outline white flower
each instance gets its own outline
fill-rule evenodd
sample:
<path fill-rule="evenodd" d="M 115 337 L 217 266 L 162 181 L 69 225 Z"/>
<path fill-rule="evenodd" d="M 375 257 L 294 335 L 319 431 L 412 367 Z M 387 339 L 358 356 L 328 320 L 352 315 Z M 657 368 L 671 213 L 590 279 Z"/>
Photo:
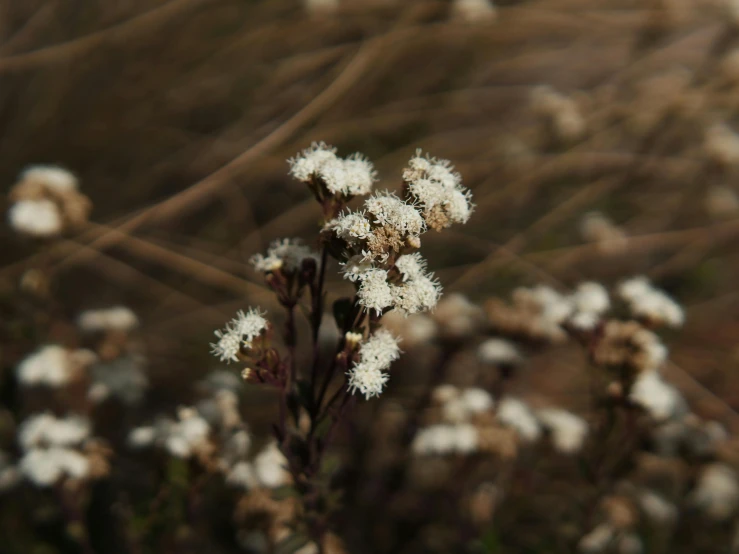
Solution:
<path fill-rule="evenodd" d="M 372 232 L 371 224 L 366 218 L 363 212 L 351 212 L 335 219 L 328 223 L 326 227 L 334 231 L 337 236 L 350 244 L 355 244 L 357 241 L 366 239 Z"/>
<path fill-rule="evenodd" d="M 188 458 L 199 449 L 207 445 L 210 427 L 206 420 L 201 417 L 195 409 L 184 407 L 178 410 L 178 421 L 173 422 L 168 420 L 163 427 L 163 442 L 166 449 L 171 455 L 182 458 Z"/>
<path fill-rule="evenodd" d="M 629 397 L 633 402 L 643 407 L 654 420 L 663 421 L 679 415 L 683 415 L 686 411 L 686 404 L 684 399 L 677 389 L 664 381 L 656 370 L 642 371 L 632 386 Z"/>
<path fill-rule="evenodd" d="M 591 313 L 599 315 L 607 311 L 610 307 L 610 300 L 607 290 L 601 284 L 594 282 L 584 282 L 579 284 L 575 291 L 571 296 L 571 300 L 575 311 Z"/>
<path fill-rule="evenodd" d="M 639 505 L 650 521 L 662 525 L 666 525 L 676 522 L 678 515 L 678 510 L 676 506 L 660 495 L 648 490 L 644 490 L 639 493 L 638 498 Z"/>
<path fill-rule="evenodd" d="M 336 148 L 329 146 L 322 142 L 318 143 L 313 142 L 311 147 L 305 150 L 294 158 L 289 160 L 290 168 L 290 175 L 302 182 L 309 182 L 314 176 L 318 176 L 325 164 L 334 162 L 338 159 L 336 155 Z"/>
<path fill-rule="evenodd" d="M 627 303 L 632 313 L 636 317 L 665 324 L 672 327 L 680 327 L 684 321 L 684 313 L 682 309 L 675 301 L 662 291 L 654 287 L 646 277 L 635 277 L 620 284 L 616 293 Z"/>
<path fill-rule="evenodd" d="M 78 444 L 90 436 L 90 424 L 88 420 L 74 415 L 63 419 L 57 418 L 49 413 L 42 413 L 31 416 L 20 425 L 18 435 L 21 446 L 26 450 L 43 445 L 68 446 Z"/>
<path fill-rule="evenodd" d="M 490 394 L 483 389 L 475 387 L 471 388 L 468 388 L 463 391 L 461 397 L 470 413 L 473 414 L 485 412 L 493 408 L 494 402 Z"/>
<path fill-rule="evenodd" d="M 254 467 L 249 462 L 242 461 L 233 465 L 228 471 L 226 475 L 226 482 L 231 485 L 243 488 L 247 490 L 256 487 L 259 483 Z"/>
<path fill-rule="evenodd" d="M 255 458 L 253 462 L 253 466 L 257 481 L 262 486 L 269 488 L 275 488 L 290 482 L 290 475 L 286 468 L 288 464 L 287 460 L 279 449 L 276 443 L 272 442 L 263 449 Z"/>
<path fill-rule="evenodd" d="M 9 222 L 12 228 L 19 233 L 28 235 L 34 237 L 49 237 L 61 234 L 63 225 L 61 214 L 56 204 L 50 200 L 46 199 L 40 199 L 38 200 L 20 200 L 14 203 L 10 208 L 8 212 Z"/>
<path fill-rule="evenodd" d="M 432 397 L 434 401 L 439 403 L 444 404 L 460 396 L 460 390 L 456 387 L 452 385 L 448 384 L 438 385 L 432 392 Z"/>
<path fill-rule="evenodd" d="M 389 375 L 381 370 L 376 364 L 369 362 L 360 362 L 352 367 L 347 373 L 348 377 L 348 386 L 352 395 L 358 391 L 368 400 L 373 397 L 381 394 L 384 386 L 389 379 Z"/>
<path fill-rule="evenodd" d="M 480 361 L 487 364 L 500 365 L 518 365 L 523 359 L 519 351 L 515 345 L 509 341 L 499 338 L 490 338 L 481 343 L 477 350 L 477 356 Z"/>
<path fill-rule="evenodd" d="M 39 449 L 35 448 L 28 451 L 21 460 L 19 467 L 24 476 L 38 486 L 48 486 L 52 485 L 65 475 L 79 479 L 85 477 L 89 471 L 89 462 L 85 456 L 75 450 L 61 447 L 51 447 L 53 448 Z"/>
<path fill-rule="evenodd" d="M 250 258 L 250 262 L 258 272 L 268 273 L 280 270 L 290 273 L 298 271 L 301 268 L 303 260 L 312 258 L 318 263 L 318 255 L 308 247 L 302 244 L 301 239 L 292 239 L 286 238 L 273 241 L 267 251 L 266 256 L 261 254 L 255 254 Z"/>
<path fill-rule="evenodd" d="M 140 448 L 150 446 L 153 444 L 157 437 L 156 429 L 151 426 L 143 426 L 132 429 L 128 436 L 128 443 L 135 448 Z"/>
<path fill-rule="evenodd" d="M 689 496 L 690 502 L 699 508 L 710 518 L 719 521 L 727 520 L 733 515 L 739 505 L 739 484 L 736 473 L 728 465 L 720 463 L 713 463 L 705 467 L 701 473 L 696 487 Z"/>
<path fill-rule="evenodd" d="M 18 366 L 16 371 L 18 379 L 23 386 L 46 385 L 53 387 L 59 387 L 64 385 L 72 379 L 74 373 L 69 351 L 59 345 L 47 345 L 25 358 Z"/>
<path fill-rule="evenodd" d="M 440 424 L 427 427 L 419 431 L 414 439 L 411 447 L 414 453 L 421 455 L 441 455 L 453 453 L 468 454 L 477 450 L 479 437 L 477 429 L 472 425 L 463 423 L 456 425 Z"/>
<path fill-rule="evenodd" d="M 373 363 L 382 369 L 387 369 L 391 363 L 400 357 L 400 350 L 398 346 L 398 339 L 391 334 L 387 329 L 379 329 L 362 344 L 359 351 L 360 361 L 367 363 Z"/>
<path fill-rule="evenodd" d="M 500 401 L 496 414 L 497 418 L 502 424 L 515 430 L 522 439 L 528 442 L 534 442 L 540 438 L 541 430 L 539 423 L 534 414 L 527 405 L 517 399 L 507 397 Z"/>
<path fill-rule="evenodd" d="M 342 272 L 344 277 L 350 281 L 353 282 L 363 279 L 367 272 L 374 268 L 372 262 L 365 260 L 364 257 L 360 255 L 350 257 L 347 261 L 340 264 L 343 268 Z"/>
<path fill-rule="evenodd" d="M 291 167 L 290 174 L 298 180 L 308 183 L 313 179 L 319 179 L 323 182 L 330 193 L 337 195 L 351 196 L 368 194 L 377 178 L 373 165 L 360 154 L 355 154 L 344 160 L 336 156 L 336 149 L 323 143 L 314 144 L 295 158 L 288 161 Z"/>
<path fill-rule="evenodd" d="M 61 167 L 52 165 L 34 165 L 26 168 L 20 175 L 20 181 L 30 180 L 38 182 L 55 191 L 62 193 L 78 189 L 78 181 L 75 175 L 69 171 Z"/>
<path fill-rule="evenodd" d="M 588 425 L 582 418 L 564 410 L 558 409 L 544 409 L 536 412 L 536 415 L 541 424 L 550 431 L 552 442 L 556 450 L 565 454 L 571 454 L 579 451 L 582 447 L 588 431 Z"/>
<path fill-rule="evenodd" d="M 471 193 L 461 185 L 461 176 L 456 172 L 448 160 L 438 160 L 427 156 L 422 158 L 420 149 L 409 162 L 409 167 L 404 170 L 403 177 L 408 186 L 408 190 L 411 195 L 422 207 L 427 224 L 432 228 L 439 229 L 449 226 L 454 223 L 464 223 L 468 221 L 474 207 L 471 201 Z"/>
<path fill-rule="evenodd" d="M 366 310 L 374 310 L 379 316 L 383 310 L 393 305 L 394 300 L 393 291 L 387 280 L 387 271 L 378 268 L 374 268 L 366 271 L 360 279 L 361 283 L 357 293 L 359 304 L 363 306 Z"/>
<path fill-rule="evenodd" d="M 92 332 L 108 330 L 128 331 L 139 325 L 138 318 L 134 312 L 128 308 L 123 306 L 117 306 L 106 309 L 90 310 L 81 313 L 78 319 L 78 325 L 83 331 Z"/>
<path fill-rule="evenodd" d="M 404 282 L 410 279 L 412 280 L 424 276 L 427 263 L 420 253 L 416 252 L 416 253 L 399 256 L 395 262 L 395 266 L 401 274 Z"/>
<path fill-rule="evenodd" d="M 218 330 L 213 333 L 219 339 L 217 343 L 211 343 L 212 353 L 222 361 L 238 361 L 238 354 L 242 345 L 247 348 L 251 347 L 252 341 L 263 333 L 268 328 L 268 322 L 264 317 L 264 313 L 257 308 L 251 308 L 245 313 L 242 311 L 237 312 L 237 316 L 227 324 L 223 330 Z"/>
<path fill-rule="evenodd" d="M 578 550 L 584 554 L 592 554 L 604 552 L 614 538 L 615 533 L 611 525 L 605 523 L 597 526 L 579 540 Z"/>
<path fill-rule="evenodd" d="M 416 236 L 422 233 L 425 229 L 425 223 L 423 218 L 419 212 L 412 206 L 403 201 L 393 194 L 386 191 L 382 193 L 376 193 L 365 201 L 365 210 L 375 217 L 374 223 L 381 226 L 388 226 L 406 235 L 412 236 Z"/>
<path fill-rule="evenodd" d="M 423 274 L 411 279 L 401 285 L 392 287 L 392 302 L 395 308 L 404 314 L 412 314 L 431 310 L 436 307 L 442 291 L 441 285 L 437 280 L 433 278 L 433 274 Z"/>

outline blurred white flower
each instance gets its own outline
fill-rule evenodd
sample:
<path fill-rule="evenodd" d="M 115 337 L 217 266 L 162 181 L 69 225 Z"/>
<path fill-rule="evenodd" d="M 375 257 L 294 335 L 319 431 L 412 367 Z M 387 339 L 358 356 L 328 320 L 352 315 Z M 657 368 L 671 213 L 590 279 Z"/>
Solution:
<path fill-rule="evenodd" d="M 708 464 L 702 471 L 695 488 L 689 496 L 689 501 L 704 512 L 709 518 L 719 521 L 726 521 L 735 513 L 739 503 L 739 484 L 736 474 L 732 468 L 725 464 L 719 463 Z"/>
<path fill-rule="evenodd" d="M 518 365 L 524 360 L 515 344 L 507 340 L 500 338 L 490 338 L 481 343 L 477 350 L 477 356 L 480 361 L 487 364 L 496 365 Z"/>
<path fill-rule="evenodd" d="M 78 326 L 84 331 L 89 332 L 93 332 L 109 330 L 124 331 L 129 331 L 138 326 L 139 322 L 138 318 L 134 312 L 125 306 L 116 306 L 111 308 L 83 311 L 78 318 Z"/>
<path fill-rule="evenodd" d="M 684 415 L 687 410 L 687 406 L 683 397 L 675 387 L 665 382 L 656 370 L 648 370 L 640 373 L 636 379 L 629 394 L 630 400 L 644 408 L 654 420 L 663 421 L 678 416 Z"/>
<path fill-rule="evenodd" d="M 257 481 L 262 486 L 269 488 L 275 488 L 289 483 L 291 479 L 287 467 L 287 460 L 279 449 L 276 443 L 272 442 L 265 447 L 255 458 L 253 462 L 253 466 Z"/>
<path fill-rule="evenodd" d="M 19 467 L 22 474 L 34 484 L 41 487 L 54 485 L 60 478 L 66 476 L 79 479 L 83 478 L 88 474 L 90 465 L 88 459 L 78 451 L 69 448 L 59 447 L 52 447 L 43 449 L 33 448 L 24 455 L 20 462 Z"/>
<path fill-rule="evenodd" d="M 63 224 L 61 213 L 55 203 L 47 199 L 37 200 L 19 200 L 12 205 L 8 212 L 9 223 L 16 232 L 38 238 L 56 236 L 62 232 Z"/>
<path fill-rule="evenodd" d="M 452 15 L 457 18 L 470 23 L 478 23 L 495 19 L 497 12 L 494 4 L 489 0 L 455 0 L 452 9 Z"/>
<path fill-rule="evenodd" d="M 553 445 L 555 449 L 564 454 L 572 454 L 581 450 L 588 432 L 588 426 L 585 420 L 565 410 L 552 408 L 539 410 L 536 413 L 537 418 L 543 426 L 550 432 Z"/>
<path fill-rule="evenodd" d="M 42 385 L 53 387 L 60 387 L 71 381 L 75 376 L 75 365 L 70 351 L 58 345 L 48 345 L 40 348 L 35 352 L 27 357 L 17 366 L 16 373 L 19 381 L 23 386 Z"/>
<path fill-rule="evenodd" d="M 301 239 L 294 239 L 286 238 L 276 240 L 271 243 L 266 255 L 260 254 L 253 255 L 249 260 L 256 270 L 262 273 L 268 273 L 280 270 L 290 273 L 299 271 L 304 260 L 308 259 L 312 259 L 318 264 L 319 256 L 308 247 L 302 244 Z"/>
<path fill-rule="evenodd" d="M 540 438 L 541 430 L 539 423 L 534 414 L 528 406 L 520 400 L 506 396 L 499 404 L 496 413 L 497 418 L 502 424 L 515 430 L 522 439 L 528 442 L 534 442 Z"/>
<path fill-rule="evenodd" d="M 632 314 L 636 317 L 660 324 L 664 324 L 673 327 L 680 327 L 684 322 L 684 313 L 679 304 L 662 291 L 654 287 L 646 277 L 641 276 L 632 278 L 621 283 L 617 289 L 617 293 L 627 304 Z"/>
<path fill-rule="evenodd" d="M 80 443 L 90 436 L 90 424 L 87 419 L 77 416 L 71 416 L 64 418 L 58 418 L 48 412 L 33 415 L 28 418 L 20 425 L 18 435 L 19 441 L 24 450 L 42 446 L 72 446 Z"/>

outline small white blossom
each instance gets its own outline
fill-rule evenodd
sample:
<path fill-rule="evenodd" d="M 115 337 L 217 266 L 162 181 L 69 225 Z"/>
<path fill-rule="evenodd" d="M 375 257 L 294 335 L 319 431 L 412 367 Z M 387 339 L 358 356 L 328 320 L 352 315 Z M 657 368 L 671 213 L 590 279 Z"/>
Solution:
<path fill-rule="evenodd" d="M 477 350 L 477 356 L 480 361 L 486 364 L 501 365 L 517 365 L 521 363 L 523 359 L 517 347 L 509 341 L 499 338 L 490 338 L 481 343 Z"/>
<path fill-rule="evenodd" d="M 571 298 L 575 311 L 580 312 L 585 312 L 597 314 L 601 314 L 607 311 L 610 307 L 610 300 L 607 290 L 601 284 L 594 282 L 585 282 L 579 284 Z"/>
<path fill-rule="evenodd" d="M 132 447 L 137 448 L 147 447 L 153 445 L 157 437 L 156 429 L 151 426 L 143 426 L 132 429 L 128 436 L 128 442 Z"/>
<path fill-rule="evenodd" d="M 21 424 L 18 435 L 21 446 L 26 450 L 36 447 L 49 445 L 54 446 L 70 446 L 80 443 L 90 436 L 90 422 L 82 417 L 72 416 L 62 419 L 56 417 L 49 413 L 42 413 L 31 416 Z"/>
<path fill-rule="evenodd" d="M 564 410 L 558 409 L 544 409 L 536 412 L 536 415 L 541 424 L 550 431 L 552 442 L 556 450 L 565 454 L 571 454 L 579 451 L 582 447 L 588 432 L 588 425 L 582 418 Z"/>
<path fill-rule="evenodd" d="M 298 271 L 301 267 L 303 260 L 312 258 L 318 263 L 318 255 L 309 248 L 301 243 L 300 239 L 291 239 L 287 238 L 273 241 L 267 251 L 266 256 L 261 254 L 256 254 L 250 258 L 250 262 L 257 271 L 264 273 L 274 272 L 280 270 L 290 273 Z"/>
<path fill-rule="evenodd" d="M 473 425 L 463 423 L 455 425 L 444 424 L 432 425 L 420 430 L 415 437 L 411 447 L 414 453 L 421 455 L 442 455 L 454 453 L 467 454 L 477 451 L 479 437 L 477 429 Z"/>
<path fill-rule="evenodd" d="M 23 386 L 44 385 L 54 387 L 59 387 L 68 383 L 74 377 L 74 370 L 69 351 L 59 345 L 47 345 L 25 358 L 18 366 L 16 371 L 18 379 Z"/>
<path fill-rule="evenodd" d="M 409 280 L 401 285 L 392 287 L 392 302 L 395 308 L 404 314 L 412 314 L 432 310 L 435 308 L 441 295 L 441 284 L 434 278 L 432 274 L 423 274 Z"/>
<path fill-rule="evenodd" d="M 456 398 L 458 398 L 461 392 L 458 388 L 452 385 L 448 384 L 444 384 L 436 387 L 432 392 L 432 397 L 434 401 L 439 403 L 444 404 Z"/>
<path fill-rule="evenodd" d="M 357 241 L 366 239 L 371 234 L 372 230 L 370 222 L 368 221 L 363 212 L 351 212 L 335 219 L 328 223 L 326 227 L 334 231 L 337 236 L 351 245 L 357 243 Z"/>
<path fill-rule="evenodd" d="M 541 435 L 541 429 L 539 423 L 534 414 L 527 405 L 520 400 L 508 397 L 500 401 L 496 413 L 497 418 L 502 424 L 515 430 L 522 439 L 528 442 L 534 442 L 538 440 Z"/>
<path fill-rule="evenodd" d="M 709 517 L 717 521 L 728 520 L 736 511 L 739 506 L 739 484 L 736 473 L 728 465 L 720 463 L 714 463 L 705 467 L 701 473 L 696 486 L 690 495 L 689 499 L 691 503 L 699 508 Z"/>
<path fill-rule="evenodd" d="M 635 403 L 643 407 L 655 421 L 663 421 L 679 415 L 684 415 L 686 408 L 685 400 L 675 387 L 665 382 L 656 370 L 649 370 L 640 373 L 634 383 L 628 397 Z"/>
<path fill-rule="evenodd" d="M 424 275 L 427 263 L 423 258 L 420 253 L 416 252 L 417 253 L 403 255 L 398 257 L 395 263 L 395 266 L 401 274 L 403 282 L 418 278 Z"/>
<path fill-rule="evenodd" d="M 388 275 L 386 270 L 375 268 L 366 271 L 360 279 L 361 283 L 357 293 L 359 304 L 363 306 L 367 311 L 374 310 L 379 316 L 383 310 L 393 305 L 394 299 L 393 290 L 387 280 Z"/>
<path fill-rule="evenodd" d="M 257 308 L 251 308 L 246 314 L 242 311 L 237 312 L 237 317 L 230 321 L 223 330 L 216 330 L 214 333 L 219 340 L 217 343 L 211 343 L 212 353 L 222 361 L 238 361 L 237 355 L 240 351 L 242 345 L 249 349 L 253 340 L 262 334 L 268 328 L 268 322 L 264 317 L 264 313 Z"/>
<path fill-rule="evenodd" d="M 337 195 L 351 196 L 368 194 L 377 178 L 373 165 L 360 154 L 355 154 L 346 159 L 342 159 L 336 156 L 336 149 L 323 143 L 313 143 L 312 147 L 305 150 L 294 159 L 289 160 L 291 175 L 302 182 L 310 183 L 314 179 L 319 179 L 323 182 L 330 193 Z"/>
<path fill-rule="evenodd" d="M 24 476 L 37 486 L 45 487 L 53 485 L 61 478 L 65 476 L 80 479 L 85 477 L 89 471 L 89 462 L 85 456 L 73 449 L 60 447 L 53 447 L 45 449 L 31 449 L 21 459 L 19 467 Z"/>
<path fill-rule="evenodd" d="M 448 160 L 438 160 L 428 156 L 422 157 L 419 149 L 409 163 L 409 167 L 404 170 L 403 177 L 408 186 L 408 190 L 412 197 L 419 202 L 423 209 L 424 215 L 429 226 L 436 229 L 447 227 L 454 223 L 464 223 L 468 221 L 474 207 L 471 201 L 471 193 L 461 185 L 461 176 L 456 172 Z"/>
<path fill-rule="evenodd" d="M 423 218 L 419 212 L 412 206 L 403 201 L 393 194 L 386 191 L 382 193 L 376 193 L 365 201 L 365 208 L 370 214 L 374 216 L 374 223 L 381 226 L 388 226 L 406 235 L 413 236 L 417 236 L 425 230 L 425 223 Z"/>
<path fill-rule="evenodd" d="M 92 332 L 108 330 L 129 331 L 139 325 L 138 318 L 134 312 L 125 306 L 116 306 L 110 308 L 95 310 L 88 310 L 81 313 L 78 319 L 78 325 L 83 331 Z"/>
<path fill-rule="evenodd" d="M 653 286 L 646 277 L 635 277 L 620 284 L 616 293 L 627 303 L 633 315 L 638 318 L 665 324 L 671 327 L 680 327 L 684 321 L 684 313 L 681 307 L 671 298 L 667 294 Z"/>
<path fill-rule="evenodd" d="M 660 525 L 668 525 L 674 523 L 678 517 L 678 510 L 676 506 L 657 493 L 648 490 L 640 491 L 637 499 L 640 507 L 650 521 Z"/>
<path fill-rule="evenodd" d="M 352 394 L 358 391 L 368 400 L 373 397 L 381 394 L 383 389 L 389 378 L 388 374 L 384 372 L 373 363 L 360 362 L 352 367 L 347 373 L 348 377 L 348 387 Z"/>
<path fill-rule="evenodd" d="M 483 389 L 475 387 L 468 388 L 463 391 L 461 397 L 465 403 L 468 411 L 472 414 L 480 413 L 488 411 L 493 407 L 494 403 L 493 399 L 489 393 Z"/>
<path fill-rule="evenodd" d="M 262 486 L 269 488 L 275 488 L 290 482 L 290 475 L 287 469 L 288 462 L 278 447 L 276 443 L 270 442 L 255 458 L 253 462 L 253 466 L 257 481 Z"/>
<path fill-rule="evenodd" d="M 374 268 L 372 262 L 364 259 L 362 255 L 357 255 L 350 258 L 341 264 L 343 268 L 342 272 L 344 277 L 350 281 L 355 282 L 363 279 L 367 272 Z"/>
<path fill-rule="evenodd" d="M 12 205 L 8 212 L 9 223 L 13 229 L 19 233 L 39 238 L 56 236 L 62 232 L 63 225 L 61 213 L 55 203 L 47 199 L 37 200 L 19 200 Z"/>
<path fill-rule="evenodd" d="M 35 181 L 41 183 L 48 188 L 60 193 L 69 192 L 78 188 L 78 181 L 75 175 L 68 170 L 58 166 L 50 165 L 34 165 L 26 168 L 20 175 L 19 181 Z"/>
<path fill-rule="evenodd" d="M 398 339 L 391 334 L 388 330 L 380 328 L 362 344 L 359 351 L 360 362 L 371 363 L 382 369 L 388 369 L 391 363 L 400 357 L 400 350 L 398 344 Z"/>
<path fill-rule="evenodd" d="M 605 552 L 615 537 L 615 533 L 613 528 L 610 524 L 604 523 L 597 526 L 584 536 L 581 539 L 578 544 L 578 551 L 584 554 L 593 554 Z"/>
<path fill-rule="evenodd" d="M 259 481 L 253 466 L 249 462 L 242 461 L 233 465 L 228 471 L 225 479 L 228 484 L 248 490 L 259 485 Z"/>

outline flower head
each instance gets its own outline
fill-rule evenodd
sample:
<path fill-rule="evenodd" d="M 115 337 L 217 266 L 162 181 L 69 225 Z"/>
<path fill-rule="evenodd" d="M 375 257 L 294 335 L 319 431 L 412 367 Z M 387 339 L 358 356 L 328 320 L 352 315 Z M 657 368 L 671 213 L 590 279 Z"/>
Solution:
<path fill-rule="evenodd" d="M 399 356 L 398 339 L 385 329 L 379 329 L 360 346 L 359 353 L 359 361 L 347 373 L 349 390 L 353 393 L 358 391 L 368 399 L 374 396 L 379 396 L 390 376 L 385 372 Z"/>
<path fill-rule="evenodd" d="M 269 273 L 280 270 L 287 273 L 292 273 L 298 271 L 301 267 L 303 260 L 312 258 L 318 262 L 318 255 L 309 248 L 301 243 L 300 239 L 291 239 L 287 238 L 273 241 L 267 251 L 267 255 L 256 254 L 250 258 L 250 262 L 258 272 Z"/>
<path fill-rule="evenodd" d="M 50 200 L 44 199 L 37 200 L 21 200 L 12 205 L 8 213 L 9 221 L 12 228 L 19 233 L 35 237 L 49 237 L 57 235 L 62 232 L 63 224 L 61 214 L 56 204 Z"/>
<path fill-rule="evenodd" d="M 351 196 L 368 194 L 377 178 L 377 174 L 372 164 L 360 154 L 354 154 L 346 159 L 339 158 L 336 154 L 336 149 L 321 142 L 312 144 L 310 148 L 305 150 L 294 158 L 289 160 L 291 175 L 302 182 L 310 183 L 314 180 L 320 181 L 329 193 L 335 195 Z"/>
<path fill-rule="evenodd" d="M 384 386 L 389 379 L 389 375 L 381 370 L 378 366 L 373 363 L 367 362 L 360 362 L 350 369 L 347 373 L 349 378 L 348 383 L 349 390 L 354 394 L 358 391 L 368 400 L 373 397 L 381 394 Z"/>
<path fill-rule="evenodd" d="M 250 348 L 253 340 L 262 334 L 267 328 L 269 324 L 264 315 L 258 308 L 252 308 L 247 312 L 239 311 L 236 318 L 227 323 L 224 329 L 213 332 L 219 340 L 215 343 L 211 343 L 211 353 L 224 362 L 238 361 L 238 355 L 242 347 Z"/>
<path fill-rule="evenodd" d="M 383 310 L 392 306 L 394 301 L 393 290 L 387 279 L 388 276 L 387 271 L 379 268 L 374 268 L 366 271 L 360 279 L 360 285 L 357 293 L 359 304 L 369 311 L 374 310 L 378 315 L 382 314 Z"/>

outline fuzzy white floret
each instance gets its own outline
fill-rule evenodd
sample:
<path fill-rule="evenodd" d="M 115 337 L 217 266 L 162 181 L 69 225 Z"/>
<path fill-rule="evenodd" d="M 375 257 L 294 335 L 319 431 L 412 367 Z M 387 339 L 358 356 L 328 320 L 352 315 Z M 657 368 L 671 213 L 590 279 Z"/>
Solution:
<path fill-rule="evenodd" d="M 517 347 L 512 342 L 499 338 L 490 338 L 481 343 L 477 350 L 477 356 L 480 361 L 487 364 L 503 364 L 514 365 L 518 364 L 522 361 L 522 357 Z"/>
<path fill-rule="evenodd" d="M 633 315 L 637 317 L 658 321 L 672 327 L 680 327 L 684 322 L 684 313 L 680 305 L 665 293 L 652 285 L 646 277 L 635 277 L 620 284 L 616 293 L 627 303 Z"/>
<path fill-rule="evenodd" d="M 400 354 L 400 350 L 398 344 L 398 339 L 385 329 L 379 329 L 362 344 L 359 351 L 360 361 L 363 363 L 373 364 L 382 369 L 387 369 L 393 361 L 399 358 Z"/>
<path fill-rule="evenodd" d="M 579 451 L 582 447 L 588 432 L 588 425 L 582 418 L 564 410 L 558 409 L 544 409 L 536 412 L 536 415 L 541 424 L 550 431 L 553 444 L 556 450 L 565 454 L 571 454 Z"/>
<path fill-rule="evenodd" d="M 499 421 L 504 425 L 514 429 L 523 440 L 530 442 L 535 442 L 541 435 L 541 427 L 536 417 L 526 404 L 517 399 L 511 398 L 505 398 L 499 402 L 496 414 Z"/>
<path fill-rule="evenodd" d="M 412 314 L 432 310 L 436 307 L 442 291 L 441 284 L 434 278 L 432 274 L 423 274 L 409 280 L 401 285 L 392 287 L 392 302 L 395 308 L 404 314 Z"/>
<path fill-rule="evenodd" d="M 78 319 L 78 326 L 84 331 L 91 332 L 107 330 L 129 331 L 139 325 L 139 321 L 135 313 L 125 306 L 116 306 L 110 308 L 95 310 L 88 310 L 81 313 Z"/>
<path fill-rule="evenodd" d="M 22 385 L 28 386 L 35 385 L 47 385 L 53 387 L 61 387 L 70 381 L 73 375 L 73 370 L 69 351 L 59 345 L 47 345 L 25 358 L 18 366 L 16 371 L 18 379 Z"/>
<path fill-rule="evenodd" d="M 697 484 L 690 496 L 690 502 L 699 508 L 710 518 L 719 521 L 727 520 L 734 514 L 739 504 L 739 484 L 736 473 L 730 466 L 720 463 L 714 463 L 705 467 L 700 476 Z"/>
<path fill-rule="evenodd" d="M 373 310 L 379 315 L 385 309 L 393 305 L 394 299 L 393 290 L 387 280 L 388 276 L 387 271 L 378 268 L 374 268 L 365 272 L 361 279 L 361 283 L 357 293 L 359 300 L 359 304 L 363 306 L 367 311 Z"/>
<path fill-rule="evenodd" d="M 395 229 L 407 235 L 416 236 L 422 233 L 425 229 L 425 222 L 419 212 L 412 206 L 403 201 L 393 194 L 386 191 L 382 193 L 376 193 L 365 201 L 365 208 L 374 218 L 374 223 L 381 226 L 387 226 Z"/>
<path fill-rule="evenodd" d="M 654 420 L 663 421 L 685 412 L 685 400 L 675 387 L 665 382 L 656 370 L 641 372 L 632 386 L 629 397 L 633 402 L 643 407 Z"/>
<path fill-rule="evenodd" d="M 45 199 L 37 200 L 21 200 L 13 204 L 8 211 L 9 222 L 12 228 L 19 233 L 28 235 L 34 237 L 49 237 L 57 235 L 61 233 L 63 225 L 62 218 L 58 208 L 52 201 Z"/>
<path fill-rule="evenodd" d="M 80 443 L 90 435 L 90 424 L 88 420 L 75 416 L 64 418 L 57 418 L 49 413 L 42 413 L 31 416 L 22 423 L 19 429 L 19 441 L 22 447 L 26 450 L 43 445 L 68 446 Z"/>
<path fill-rule="evenodd" d="M 293 272 L 298 271 L 301 267 L 303 260 L 311 258 L 318 261 L 318 255 L 300 241 L 300 239 L 294 239 L 286 238 L 273 241 L 267 251 L 267 255 L 256 254 L 250 258 L 250 262 L 257 271 L 264 273 L 274 272 L 280 269 L 287 272 Z"/>
<path fill-rule="evenodd" d="M 381 394 L 385 385 L 389 379 L 389 375 L 381 370 L 375 363 L 369 362 L 361 362 L 354 365 L 347 373 L 348 377 L 348 388 L 352 394 L 358 392 L 364 396 L 366 400 Z"/>
<path fill-rule="evenodd" d="M 62 193 L 78 189 L 78 181 L 75 175 L 66 169 L 58 166 L 50 165 L 34 165 L 27 168 L 20 174 L 20 180 L 33 180 L 42 183 L 48 188 Z"/>
<path fill-rule="evenodd" d="M 272 442 L 261 451 L 255 458 L 253 462 L 253 466 L 257 481 L 262 486 L 269 488 L 275 488 L 290 482 L 290 477 L 287 468 L 287 461 L 285 457 L 279 449 L 276 443 Z"/>
<path fill-rule="evenodd" d="M 373 269 L 373 265 L 372 262 L 365 259 L 362 255 L 357 255 L 350 258 L 346 262 L 340 263 L 343 267 L 342 273 L 345 278 L 352 282 L 362 280 L 369 270 Z"/>
<path fill-rule="evenodd" d="M 52 485 L 65 475 L 78 479 L 87 476 L 89 469 L 89 462 L 85 456 L 75 450 L 59 447 L 40 449 L 35 448 L 28 451 L 21 460 L 19 466 L 20 470 L 24 476 L 37 486 L 43 487 Z"/>

